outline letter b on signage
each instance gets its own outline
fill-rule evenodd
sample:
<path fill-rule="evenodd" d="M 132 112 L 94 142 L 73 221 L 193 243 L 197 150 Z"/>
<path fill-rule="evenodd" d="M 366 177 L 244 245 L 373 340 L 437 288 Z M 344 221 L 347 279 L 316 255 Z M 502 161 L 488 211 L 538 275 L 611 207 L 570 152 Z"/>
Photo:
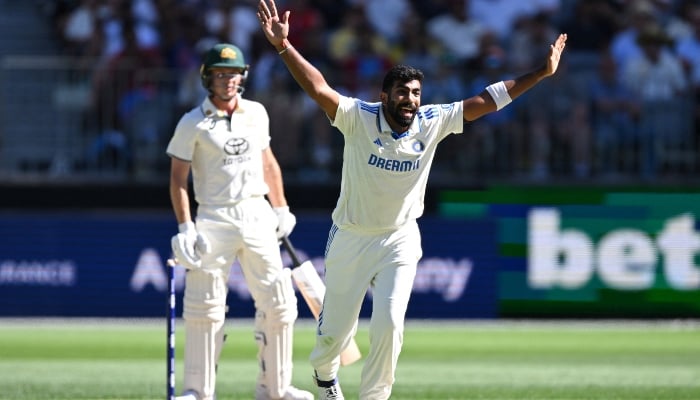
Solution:
<path fill-rule="evenodd" d="M 575 289 L 585 286 L 597 271 L 599 280 L 608 287 L 621 290 L 642 290 L 654 287 L 656 279 L 656 266 L 661 254 L 663 261 L 663 272 L 667 285 L 678 290 L 693 290 L 700 287 L 700 271 L 694 263 L 694 256 L 700 249 L 700 235 L 693 230 L 694 221 L 691 215 L 686 214 L 667 220 L 662 231 L 658 233 L 656 243 L 644 231 L 628 228 L 622 228 L 610 231 L 601 238 L 597 247 L 588 235 L 581 230 L 560 228 L 560 215 L 558 210 L 551 208 L 533 208 L 528 219 L 528 280 L 530 287 L 538 289 L 560 288 Z"/>

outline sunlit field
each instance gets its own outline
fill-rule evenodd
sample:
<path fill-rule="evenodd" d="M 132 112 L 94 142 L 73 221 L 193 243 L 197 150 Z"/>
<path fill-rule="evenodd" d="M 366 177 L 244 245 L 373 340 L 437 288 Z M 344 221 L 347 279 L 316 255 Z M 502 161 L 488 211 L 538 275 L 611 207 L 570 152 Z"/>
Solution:
<path fill-rule="evenodd" d="M 445 323 L 437 321 L 409 321 L 406 328 L 404 350 L 400 359 L 392 399 L 635 399 L 700 399 L 700 321 L 661 321 L 649 322 L 511 321 L 501 322 L 467 321 Z M 164 399 L 166 395 L 166 329 L 164 320 L 42 320 L 0 319 L 0 399 Z M 252 399 L 257 371 L 251 320 L 234 320 L 227 323 L 228 339 L 220 361 L 217 399 Z M 313 342 L 313 322 L 300 320 L 296 326 L 294 385 L 314 391 L 307 359 Z M 340 379 L 347 399 L 356 399 L 363 360 L 341 369 Z M 182 385 L 182 321 L 177 321 L 177 391 Z M 369 346 L 366 321 L 361 321 L 357 341 L 365 355 Z"/>

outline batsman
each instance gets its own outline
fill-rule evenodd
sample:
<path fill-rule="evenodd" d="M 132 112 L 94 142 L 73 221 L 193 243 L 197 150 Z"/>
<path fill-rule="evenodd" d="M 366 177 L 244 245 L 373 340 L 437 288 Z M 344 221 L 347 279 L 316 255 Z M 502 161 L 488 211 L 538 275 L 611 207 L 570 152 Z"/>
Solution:
<path fill-rule="evenodd" d="M 296 218 L 290 211 L 285 198 L 281 169 L 270 147 L 269 118 L 263 104 L 242 98 L 249 68 L 240 49 L 232 44 L 221 43 L 212 47 L 205 55 L 200 70 L 202 84 L 209 94 L 201 104 L 182 116 L 167 147 L 167 154 L 171 157 L 170 196 L 179 231 L 171 240 L 172 249 L 180 264 L 186 268 L 183 315 L 185 331 L 183 395 L 177 399 L 206 400 L 215 399 L 217 365 L 224 341 L 224 327 L 230 265 L 238 259 L 254 302 L 256 311 L 254 333 L 258 346 L 259 371 L 255 391 L 255 399 L 313 400 L 313 394 L 291 386 L 293 327 L 298 314 L 297 304 L 289 269 L 283 268 L 278 239 L 289 234 L 296 224 Z M 192 219 L 188 184 L 191 173 L 197 220 Z"/>

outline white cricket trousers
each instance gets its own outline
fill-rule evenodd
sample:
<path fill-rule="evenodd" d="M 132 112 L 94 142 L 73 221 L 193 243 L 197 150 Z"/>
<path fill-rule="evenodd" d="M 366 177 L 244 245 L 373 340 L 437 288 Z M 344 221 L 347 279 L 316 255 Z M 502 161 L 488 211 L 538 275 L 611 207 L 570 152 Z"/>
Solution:
<path fill-rule="evenodd" d="M 226 306 L 227 286 L 231 265 L 238 259 L 249 290 L 255 302 L 256 311 L 262 308 L 262 304 L 269 304 L 274 292 L 271 287 L 278 278 L 283 268 L 278 241 L 275 231 L 278 221 L 270 205 L 263 196 L 243 200 L 228 206 L 199 206 L 196 223 L 198 231 L 207 237 L 211 244 L 211 252 L 202 256 L 202 269 L 187 271 L 183 314 L 186 336 L 184 390 L 195 390 L 203 400 L 213 398 L 216 384 L 215 365 L 223 344 L 222 339 Z"/>
<path fill-rule="evenodd" d="M 334 225 L 330 233 L 326 251 L 326 265 L 325 282 L 327 287 L 317 332 L 316 343 L 310 357 L 310 362 L 320 380 L 331 380 L 337 377 L 340 364 L 338 355 L 355 334 L 357 320 L 365 294 L 371 289 L 372 309 L 369 329 L 370 349 L 365 359 L 361 379 L 359 398 L 363 400 L 380 400 L 389 398 L 394 381 L 397 362 L 402 347 L 405 315 L 416 272 L 417 264 L 422 255 L 420 234 L 417 224 L 413 221 L 396 230 L 368 233 L 338 228 Z"/>
<path fill-rule="evenodd" d="M 270 205 L 264 197 L 259 196 L 247 199 L 226 207 L 200 206 L 197 211 L 197 229 L 208 238 L 211 244 L 211 253 L 202 256 L 202 264 L 205 269 L 222 269 L 227 280 L 231 264 L 238 258 L 246 283 L 253 298 L 257 302 L 261 298 L 268 295 L 270 283 L 276 280 L 283 267 L 277 238 L 275 233 L 278 221 Z"/>

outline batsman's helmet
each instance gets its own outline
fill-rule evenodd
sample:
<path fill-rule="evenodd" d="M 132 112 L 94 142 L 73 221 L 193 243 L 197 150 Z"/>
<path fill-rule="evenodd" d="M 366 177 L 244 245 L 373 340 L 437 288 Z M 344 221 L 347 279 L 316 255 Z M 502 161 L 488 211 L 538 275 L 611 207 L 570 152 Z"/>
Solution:
<path fill-rule="evenodd" d="M 218 43 L 205 53 L 200 69 L 201 82 L 205 89 L 209 90 L 210 78 L 210 69 L 216 67 L 239 68 L 243 69 L 243 83 L 247 77 L 249 66 L 245 62 L 242 51 L 237 47 L 231 44 L 225 43 Z"/>

